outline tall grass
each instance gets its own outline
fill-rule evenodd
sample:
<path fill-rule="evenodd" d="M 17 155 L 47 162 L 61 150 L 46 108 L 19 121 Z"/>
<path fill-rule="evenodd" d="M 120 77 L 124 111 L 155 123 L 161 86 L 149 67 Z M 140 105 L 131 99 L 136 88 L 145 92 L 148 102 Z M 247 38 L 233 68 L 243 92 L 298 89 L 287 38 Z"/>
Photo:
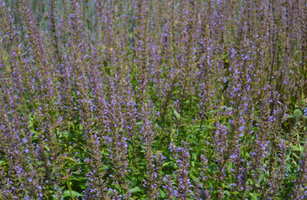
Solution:
<path fill-rule="evenodd" d="M 124 0 L 48 0 L 0 0 L 0 199 L 214 199 L 307 199 L 307 177 L 306 114 L 304 110 L 307 98 L 307 4 L 305 0 L 288 1 L 280 0 L 243 1 L 183 0 Z"/>

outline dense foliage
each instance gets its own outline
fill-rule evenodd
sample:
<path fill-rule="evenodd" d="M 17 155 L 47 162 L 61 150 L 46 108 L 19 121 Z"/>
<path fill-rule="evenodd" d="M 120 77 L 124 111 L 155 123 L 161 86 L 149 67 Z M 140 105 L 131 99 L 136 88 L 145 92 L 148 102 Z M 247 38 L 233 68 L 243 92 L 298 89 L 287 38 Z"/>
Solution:
<path fill-rule="evenodd" d="M 307 0 L 265 0 L 101 0 L 0 0 L 0 199 L 176 199 L 180 200 L 193 199 L 307 199 L 307 160 L 305 102 L 307 95 Z"/>

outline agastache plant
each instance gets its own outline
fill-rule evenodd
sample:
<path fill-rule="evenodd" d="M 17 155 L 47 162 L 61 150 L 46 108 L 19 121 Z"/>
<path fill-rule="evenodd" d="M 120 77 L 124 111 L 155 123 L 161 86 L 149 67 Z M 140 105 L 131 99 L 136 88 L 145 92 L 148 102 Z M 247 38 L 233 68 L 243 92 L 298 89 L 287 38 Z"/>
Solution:
<path fill-rule="evenodd" d="M 307 1 L 261 0 L 224 1 L 218 0 L 162 0 L 114 0 L 47 0 L 0 0 L 0 199 L 233 199 L 306 199 L 307 186 L 306 173 L 307 168 L 306 159 L 307 152 L 306 139 L 307 121 L 306 117 L 307 81 Z"/>

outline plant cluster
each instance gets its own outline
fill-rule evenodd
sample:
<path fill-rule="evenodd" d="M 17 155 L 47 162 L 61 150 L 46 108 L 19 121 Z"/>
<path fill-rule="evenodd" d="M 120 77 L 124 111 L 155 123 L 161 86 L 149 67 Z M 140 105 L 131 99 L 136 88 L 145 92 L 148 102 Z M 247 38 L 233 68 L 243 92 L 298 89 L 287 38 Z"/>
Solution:
<path fill-rule="evenodd" d="M 265 0 L 95 0 L 0 0 L 0 199 L 153 199 L 232 199 L 268 200 L 273 199 L 307 199 L 307 144 L 305 135 L 307 123 L 307 108 L 304 112 L 307 95 L 307 1 Z"/>

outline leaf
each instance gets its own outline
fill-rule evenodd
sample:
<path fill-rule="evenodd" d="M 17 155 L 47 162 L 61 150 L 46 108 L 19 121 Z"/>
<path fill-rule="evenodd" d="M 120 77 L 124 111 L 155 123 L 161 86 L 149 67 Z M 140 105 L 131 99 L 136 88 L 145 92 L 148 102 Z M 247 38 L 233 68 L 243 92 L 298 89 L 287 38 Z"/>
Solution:
<path fill-rule="evenodd" d="M 160 194 L 163 199 L 166 195 L 164 192 L 165 191 L 160 190 Z"/>
<path fill-rule="evenodd" d="M 105 170 L 109 168 L 109 166 L 105 165 L 99 169 L 102 171 Z"/>
<path fill-rule="evenodd" d="M 261 195 L 257 193 L 249 193 L 249 194 L 252 198 L 252 200 L 255 200 L 259 198 L 257 197 L 261 197 Z"/>
<path fill-rule="evenodd" d="M 237 191 L 232 191 L 232 194 L 236 195 L 240 193 Z"/>
<path fill-rule="evenodd" d="M 191 174 L 190 175 L 190 176 L 193 180 L 194 181 L 196 182 L 198 179 L 197 177 Z"/>
<path fill-rule="evenodd" d="M 284 117 L 287 119 L 288 118 L 294 118 L 294 116 L 292 115 L 288 115 Z"/>
<path fill-rule="evenodd" d="M 63 192 L 63 198 L 66 197 L 72 197 L 83 196 L 83 195 L 75 191 L 64 190 L 66 191 Z"/>
<path fill-rule="evenodd" d="M 50 149 L 46 144 L 45 149 L 48 151 L 50 151 Z"/>
<path fill-rule="evenodd" d="M 219 120 L 213 118 L 211 119 L 206 120 L 206 123 L 212 124 L 210 123 L 215 122 Z"/>
<path fill-rule="evenodd" d="M 0 160 L 0 165 L 4 165 L 8 163 L 7 162 L 2 160 Z"/>
<path fill-rule="evenodd" d="M 30 59 L 32 62 L 33 63 L 35 63 L 35 61 L 31 56 Z"/>
<path fill-rule="evenodd" d="M 134 87 L 138 82 L 134 76 L 131 81 L 131 83 Z"/>
<path fill-rule="evenodd" d="M 221 110 L 212 110 L 207 113 L 209 114 L 219 112 Z"/>
<path fill-rule="evenodd" d="M 135 124 L 139 126 L 143 125 L 143 121 L 140 121 Z"/>
<path fill-rule="evenodd" d="M 63 134 L 66 139 L 68 138 L 69 134 L 67 131 L 64 131 Z"/>
<path fill-rule="evenodd" d="M 192 153 L 192 156 L 194 160 L 197 160 L 197 153 Z"/>
<path fill-rule="evenodd" d="M 172 162 L 166 162 L 162 164 L 163 167 L 167 166 Z"/>
<path fill-rule="evenodd" d="M 213 130 L 211 129 L 218 129 L 216 127 L 208 126 L 204 126 L 204 128 L 209 129 Z"/>
<path fill-rule="evenodd" d="M 65 160 L 67 160 L 73 162 L 71 163 L 78 165 L 76 164 L 80 164 L 82 163 L 78 163 L 78 161 L 71 157 L 65 157 L 64 161 Z"/>
<path fill-rule="evenodd" d="M 109 67 L 107 62 L 105 60 L 103 63 L 104 64 L 105 72 L 109 75 L 112 73 L 110 72 L 111 70 L 111 68 Z"/>
<path fill-rule="evenodd" d="M 172 111 L 174 115 L 178 122 L 179 121 L 181 120 L 181 117 L 179 113 L 173 108 L 172 107 Z"/>
<path fill-rule="evenodd" d="M 135 188 L 129 190 L 131 194 L 132 193 L 141 192 L 142 191 L 139 187 L 135 187 Z"/>

